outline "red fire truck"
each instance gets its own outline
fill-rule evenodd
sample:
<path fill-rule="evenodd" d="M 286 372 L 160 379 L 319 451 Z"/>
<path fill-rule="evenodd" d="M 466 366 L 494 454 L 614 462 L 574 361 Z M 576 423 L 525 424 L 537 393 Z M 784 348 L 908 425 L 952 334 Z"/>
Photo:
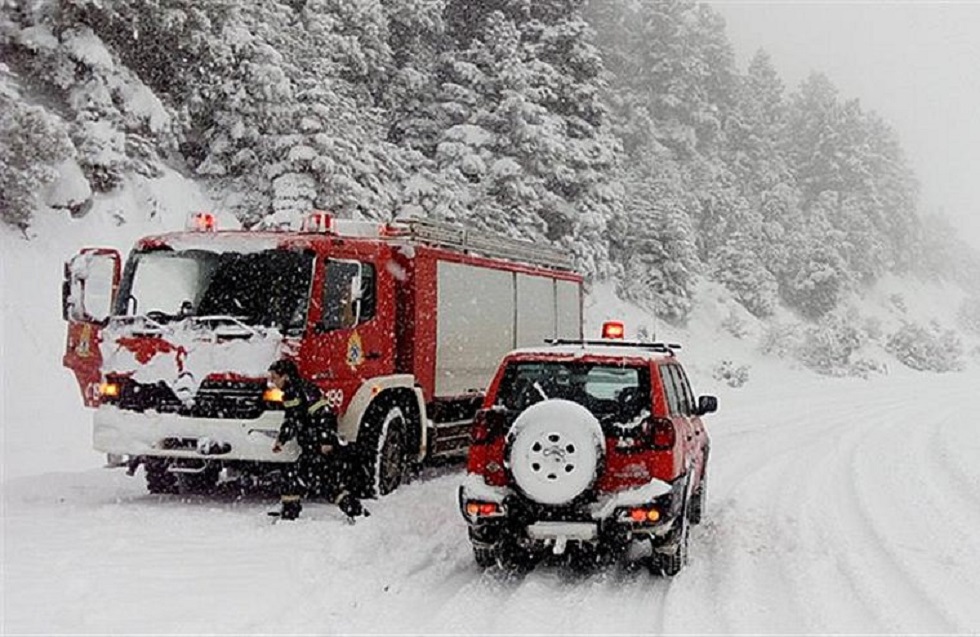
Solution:
<path fill-rule="evenodd" d="M 381 224 L 338 219 L 317 211 L 308 216 L 298 231 L 218 231 L 211 214 L 196 213 L 187 231 L 141 238 L 123 265 L 120 253 L 109 248 L 86 248 L 66 263 L 62 310 L 69 327 L 63 364 L 75 373 L 86 406 L 94 408 L 94 448 L 109 456 L 111 466 L 128 466 L 132 474 L 142 464 L 150 492 L 208 490 L 221 478 L 260 476 L 298 457 L 295 442 L 278 455 L 270 450 L 282 420 L 281 394 L 267 386 L 266 369 L 278 357 L 293 357 L 303 375 L 317 383 L 338 415 L 340 433 L 356 450 L 364 465 L 368 495 L 386 494 L 398 486 L 407 467 L 428 459 L 465 454 L 470 424 L 501 357 L 510 350 L 552 338 L 581 338 L 582 282 L 565 255 L 555 249 L 425 220 L 407 220 Z"/>

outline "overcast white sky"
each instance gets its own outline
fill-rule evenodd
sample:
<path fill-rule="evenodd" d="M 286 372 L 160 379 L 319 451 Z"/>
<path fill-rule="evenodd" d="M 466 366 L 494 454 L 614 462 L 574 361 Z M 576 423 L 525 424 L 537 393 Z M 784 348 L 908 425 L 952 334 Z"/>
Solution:
<path fill-rule="evenodd" d="M 973 245 L 980 247 L 980 0 L 939 1 L 933 0 L 728 0 L 709 3 L 726 18 L 728 35 L 734 46 L 741 71 L 759 47 L 769 52 L 789 91 L 814 70 L 824 72 L 838 88 L 842 98 L 859 98 L 864 109 L 876 111 L 893 125 L 921 182 L 921 202 L 924 210 L 941 209 L 960 226 Z"/>

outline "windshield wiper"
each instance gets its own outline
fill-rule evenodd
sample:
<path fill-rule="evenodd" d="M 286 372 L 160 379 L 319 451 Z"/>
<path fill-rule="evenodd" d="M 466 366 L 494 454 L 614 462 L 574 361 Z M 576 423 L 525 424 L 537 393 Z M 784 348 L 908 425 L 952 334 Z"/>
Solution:
<path fill-rule="evenodd" d="M 207 316 L 188 317 L 191 322 L 197 324 L 205 325 L 214 329 L 223 324 L 239 328 L 238 333 L 226 333 L 221 335 L 228 336 L 264 336 L 265 332 L 255 328 L 243 322 L 240 318 L 228 315 L 211 315 Z M 248 333 L 242 334 L 243 331 Z"/>

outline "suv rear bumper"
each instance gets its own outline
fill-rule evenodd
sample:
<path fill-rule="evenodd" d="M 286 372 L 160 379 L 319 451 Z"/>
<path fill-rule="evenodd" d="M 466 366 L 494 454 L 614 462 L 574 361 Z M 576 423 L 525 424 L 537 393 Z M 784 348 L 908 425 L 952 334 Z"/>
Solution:
<path fill-rule="evenodd" d="M 685 476 L 670 484 L 656 481 L 642 487 L 602 497 L 591 503 L 565 508 L 546 508 L 529 501 L 513 489 L 486 485 L 480 476 L 469 474 L 458 492 L 460 510 L 469 527 L 469 536 L 474 545 L 492 547 L 503 541 L 512 541 L 525 550 L 563 552 L 568 543 L 624 552 L 634 552 L 638 543 L 647 554 L 660 549 L 669 550 L 673 547 L 681 513 Z M 654 523 L 633 521 L 628 514 L 630 507 L 656 505 L 662 516 Z M 470 502 L 494 503 L 500 512 L 490 515 L 469 515 L 466 506 Z"/>
<path fill-rule="evenodd" d="M 152 412 L 134 412 L 103 405 L 95 411 L 93 419 L 93 445 L 96 450 L 109 454 L 134 457 L 159 457 L 219 461 L 249 461 L 279 463 L 294 462 L 300 450 L 294 441 L 284 446 L 282 453 L 274 454 L 272 448 L 283 419 L 283 412 L 267 412 L 253 420 L 198 418 Z"/>

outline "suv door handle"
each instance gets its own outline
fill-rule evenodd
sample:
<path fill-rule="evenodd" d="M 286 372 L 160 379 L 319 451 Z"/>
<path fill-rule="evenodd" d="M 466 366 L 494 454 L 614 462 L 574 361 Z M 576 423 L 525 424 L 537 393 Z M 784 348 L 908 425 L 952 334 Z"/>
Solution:
<path fill-rule="evenodd" d="M 365 354 L 365 359 L 372 360 L 378 359 L 382 357 L 380 352 L 368 352 L 366 353 Z"/>

